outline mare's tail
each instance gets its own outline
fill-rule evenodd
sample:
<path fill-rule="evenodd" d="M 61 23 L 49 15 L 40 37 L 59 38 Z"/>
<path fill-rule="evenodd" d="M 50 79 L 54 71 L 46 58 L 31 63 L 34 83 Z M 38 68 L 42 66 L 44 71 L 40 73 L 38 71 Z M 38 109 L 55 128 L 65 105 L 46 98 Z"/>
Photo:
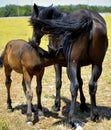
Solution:
<path fill-rule="evenodd" d="M 3 51 L 0 57 L 0 68 L 2 68 L 4 63 L 4 51 Z"/>
<path fill-rule="evenodd" d="M 74 19 L 71 21 L 65 21 L 57 20 L 53 19 L 55 20 L 42 19 L 44 20 L 40 19 L 39 20 L 35 18 L 33 19 L 31 19 L 31 23 L 34 28 L 36 28 L 36 27 L 40 29 L 44 34 L 54 34 L 59 36 L 61 34 L 67 33 L 72 34 L 70 35 L 74 37 L 72 38 L 75 38 L 86 32 L 89 32 L 92 28 L 93 22 L 91 17 L 86 15 L 83 15 L 82 17 L 75 19 Z"/>

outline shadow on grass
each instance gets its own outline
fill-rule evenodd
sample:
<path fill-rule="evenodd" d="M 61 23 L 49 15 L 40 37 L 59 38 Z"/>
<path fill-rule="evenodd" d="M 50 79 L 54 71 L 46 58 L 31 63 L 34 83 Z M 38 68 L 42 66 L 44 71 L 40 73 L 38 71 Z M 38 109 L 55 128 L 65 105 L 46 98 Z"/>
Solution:
<path fill-rule="evenodd" d="M 68 122 L 67 124 L 68 120 L 68 114 L 70 109 L 70 105 L 71 101 L 68 99 L 64 97 L 62 97 L 61 100 L 66 104 L 62 109 L 63 118 L 60 120 L 54 123 L 53 125 L 57 125 L 60 124 L 58 125 L 62 124 L 66 126 L 69 126 Z M 82 123 L 83 124 L 89 121 L 90 119 L 90 112 L 82 112 L 80 109 L 80 103 L 77 102 L 76 104 L 77 110 L 77 117 L 78 121 Z M 111 108 L 109 107 L 101 106 L 97 106 L 98 110 L 100 113 L 99 112 L 101 120 L 105 119 L 110 120 L 111 118 Z M 90 104 L 88 104 L 87 105 L 90 109 Z"/>
<path fill-rule="evenodd" d="M 58 119 L 60 120 L 52 124 L 55 125 L 62 124 L 68 126 L 66 125 L 70 125 L 66 122 L 68 122 L 68 114 L 70 109 L 70 105 L 71 101 L 65 97 L 62 97 L 61 100 L 66 104 L 62 109 L 61 107 L 61 112 L 63 116 L 62 117 L 58 115 L 59 114 L 52 111 L 49 111 L 47 108 L 43 107 L 44 118 L 45 117 L 51 117 L 57 119 Z M 90 119 L 90 112 L 82 112 L 80 109 L 80 103 L 77 102 L 76 104 L 77 110 L 77 119 L 84 124 L 85 123 L 89 121 Z M 111 118 L 111 108 L 109 107 L 101 106 L 97 106 L 98 110 L 101 113 L 99 113 L 101 117 L 101 119 L 107 118 L 105 119 L 110 120 Z M 21 111 L 22 114 L 26 114 L 27 109 L 27 105 L 21 104 L 23 105 L 19 105 L 14 108 L 14 111 L 18 110 L 22 110 Z M 34 119 L 34 124 L 38 122 L 39 121 L 38 116 L 37 109 L 37 105 L 35 105 L 37 104 L 33 105 Z M 90 109 L 90 104 L 88 104 L 87 105 Z"/>
<path fill-rule="evenodd" d="M 34 124 L 38 122 L 40 120 L 37 118 L 51 117 L 57 119 L 62 119 L 59 115 L 58 117 L 58 113 L 54 112 L 48 110 L 47 108 L 43 107 L 42 111 L 44 115 L 44 117 L 42 116 L 43 117 L 38 117 L 38 111 L 36 103 L 35 105 L 32 105 L 32 111 L 34 114 L 34 118 L 33 122 Z M 17 111 L 21 110 L 21 114 L 25 114 L 26 116 L 27 110 L 27 105 L 25 104 L 21 104 L 23 105 L 19 105 L 14 108 L 14 111 L 18 110 Z"/>

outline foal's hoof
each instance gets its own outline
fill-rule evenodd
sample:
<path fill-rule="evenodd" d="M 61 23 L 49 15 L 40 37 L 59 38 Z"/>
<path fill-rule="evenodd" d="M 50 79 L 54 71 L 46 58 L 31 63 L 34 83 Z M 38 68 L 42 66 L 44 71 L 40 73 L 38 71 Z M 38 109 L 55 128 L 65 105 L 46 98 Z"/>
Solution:
<path fill-rule="evenodd" d="M 33 124 L 31 121 L 27 121 L 27 125 L 30 126 L 34 125 Z"/>
<path fill-rule="evenodd" d="M 58 112 L 59 110 L 60 112 L 60 107 L 58 107 L 54 105 L 53 107 L 52 105 L 52 111 Z"/>
<path fill-rule="evenodd" d="M 7 107 L 7 112 L 13 112 L 13 108 L 11 107 Z"/>
<path fill-rule="evenodd" d="M 11 109 L 7 109 L 7 113 L 8 112 L 10 113 L 14 111 Z"/>
<path fill-rule="evenodd" d="M 70 128 L 75 128 L 75 130 L 83 130 L 82 125 L 82 123 L 78 121 L 73 121 L 75 122 L 69 122 L 70 126 Z"/>
<path fill-rule="evenodd" d="M 46 118 L 45 117 L 43 112 L 41 111 L 43 110 L 38 110 L 38 114 L 39 120 L 42 119 Z"/>

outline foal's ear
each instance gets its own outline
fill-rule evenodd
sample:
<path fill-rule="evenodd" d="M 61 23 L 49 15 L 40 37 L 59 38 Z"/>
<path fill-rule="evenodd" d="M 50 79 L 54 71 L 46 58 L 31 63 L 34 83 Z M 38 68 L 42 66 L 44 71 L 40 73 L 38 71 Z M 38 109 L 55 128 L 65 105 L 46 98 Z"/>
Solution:
<path fill-rule="evenodd" d="M 39 13 L 39 11 L 37 5 L 34 3 L 33 9 L 36 15 L 37 17 Z"/>

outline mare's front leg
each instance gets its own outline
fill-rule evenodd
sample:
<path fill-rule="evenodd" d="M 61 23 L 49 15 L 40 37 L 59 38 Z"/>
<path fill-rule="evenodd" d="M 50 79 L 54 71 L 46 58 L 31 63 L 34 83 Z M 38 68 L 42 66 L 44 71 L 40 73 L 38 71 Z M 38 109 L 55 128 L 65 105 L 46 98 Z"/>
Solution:
<path fill-rule="evenodd" d="M 41 97 L 42 91 L 42 80 L 44 72 L 44 68 L 43 68 L 38 76 L 37 74 L 36 76 L 36 80 L 37 84 L 36 89 L 37 101 L 38 101 L 37 105 L 38 103 L 38 115 L 39 117 L 43 117 L 44 115 L 42 111 Z"/>
<path fill-rule="evenodd" d="M 72 62 L 74 63 L 69 63 L 67 69 L 67 73 L 71 84 L 70 85 L 70 89 L 72 98 L 69 114 L 69 123 L 73 126 L 74 126 L 74 122 L 77 120 L 76 117 L 76 102 L 77 94 L 79 86 L 79 84 L 77 76 L 78 72 L 78 68 L 76 62 Z"/>
<path fill-rule="evenodd" d="M 96 97 L 97 85 L 97 81 L 99 78 L 101 74 L 102 70 L 102 66 L 100 65 L 92 65 L 92 74 L 89 84 L 89 89 L 91 104 L 91 120 L 95 121 L 100 120 L 99 118 L 99 114 L 97 110 L 96 101 Z"/>
<path fill-rule="evenodd" d="M 56 92 L 55 103 L 53 107 L 51 108 L 55 111 L 59 111 L 60 109 L 60 99 L 61 101 L 60 97 L 61 99 L 60 95 L 60 91 L 62 83 L 61 79 L 62 75 L 62 66 L 58 65 L 60 64 L 55 64 L 54 66 L 55 70 L 56 82 Z"/>
<path fill-rule="evenodd" d="M 11 77 L 11 73 L 12 69 L 8 66 L 9 67 L 5 66 L 5 74 L 6 78 L 5 83 L 7 90 L 7 109 L 10 113 L 11 112 L 13 111 L 11 103 L 12 103 L 11 100 L 10 91 L 11 83 L 12 81 L 10 77 Z"/>
<path fill-rule="evenodd" d="M 25 68 L 23 68 L 23 73 L 26 86 L 26 92 L 27 106 L 27 123 L 28 125 L 32 125 L 33 124 L 32 121 L 32 111 L 31 106 L 32 102 L 33 94 L 31 90 L 31 85 L 32 75 L 31 77 Z"/>

